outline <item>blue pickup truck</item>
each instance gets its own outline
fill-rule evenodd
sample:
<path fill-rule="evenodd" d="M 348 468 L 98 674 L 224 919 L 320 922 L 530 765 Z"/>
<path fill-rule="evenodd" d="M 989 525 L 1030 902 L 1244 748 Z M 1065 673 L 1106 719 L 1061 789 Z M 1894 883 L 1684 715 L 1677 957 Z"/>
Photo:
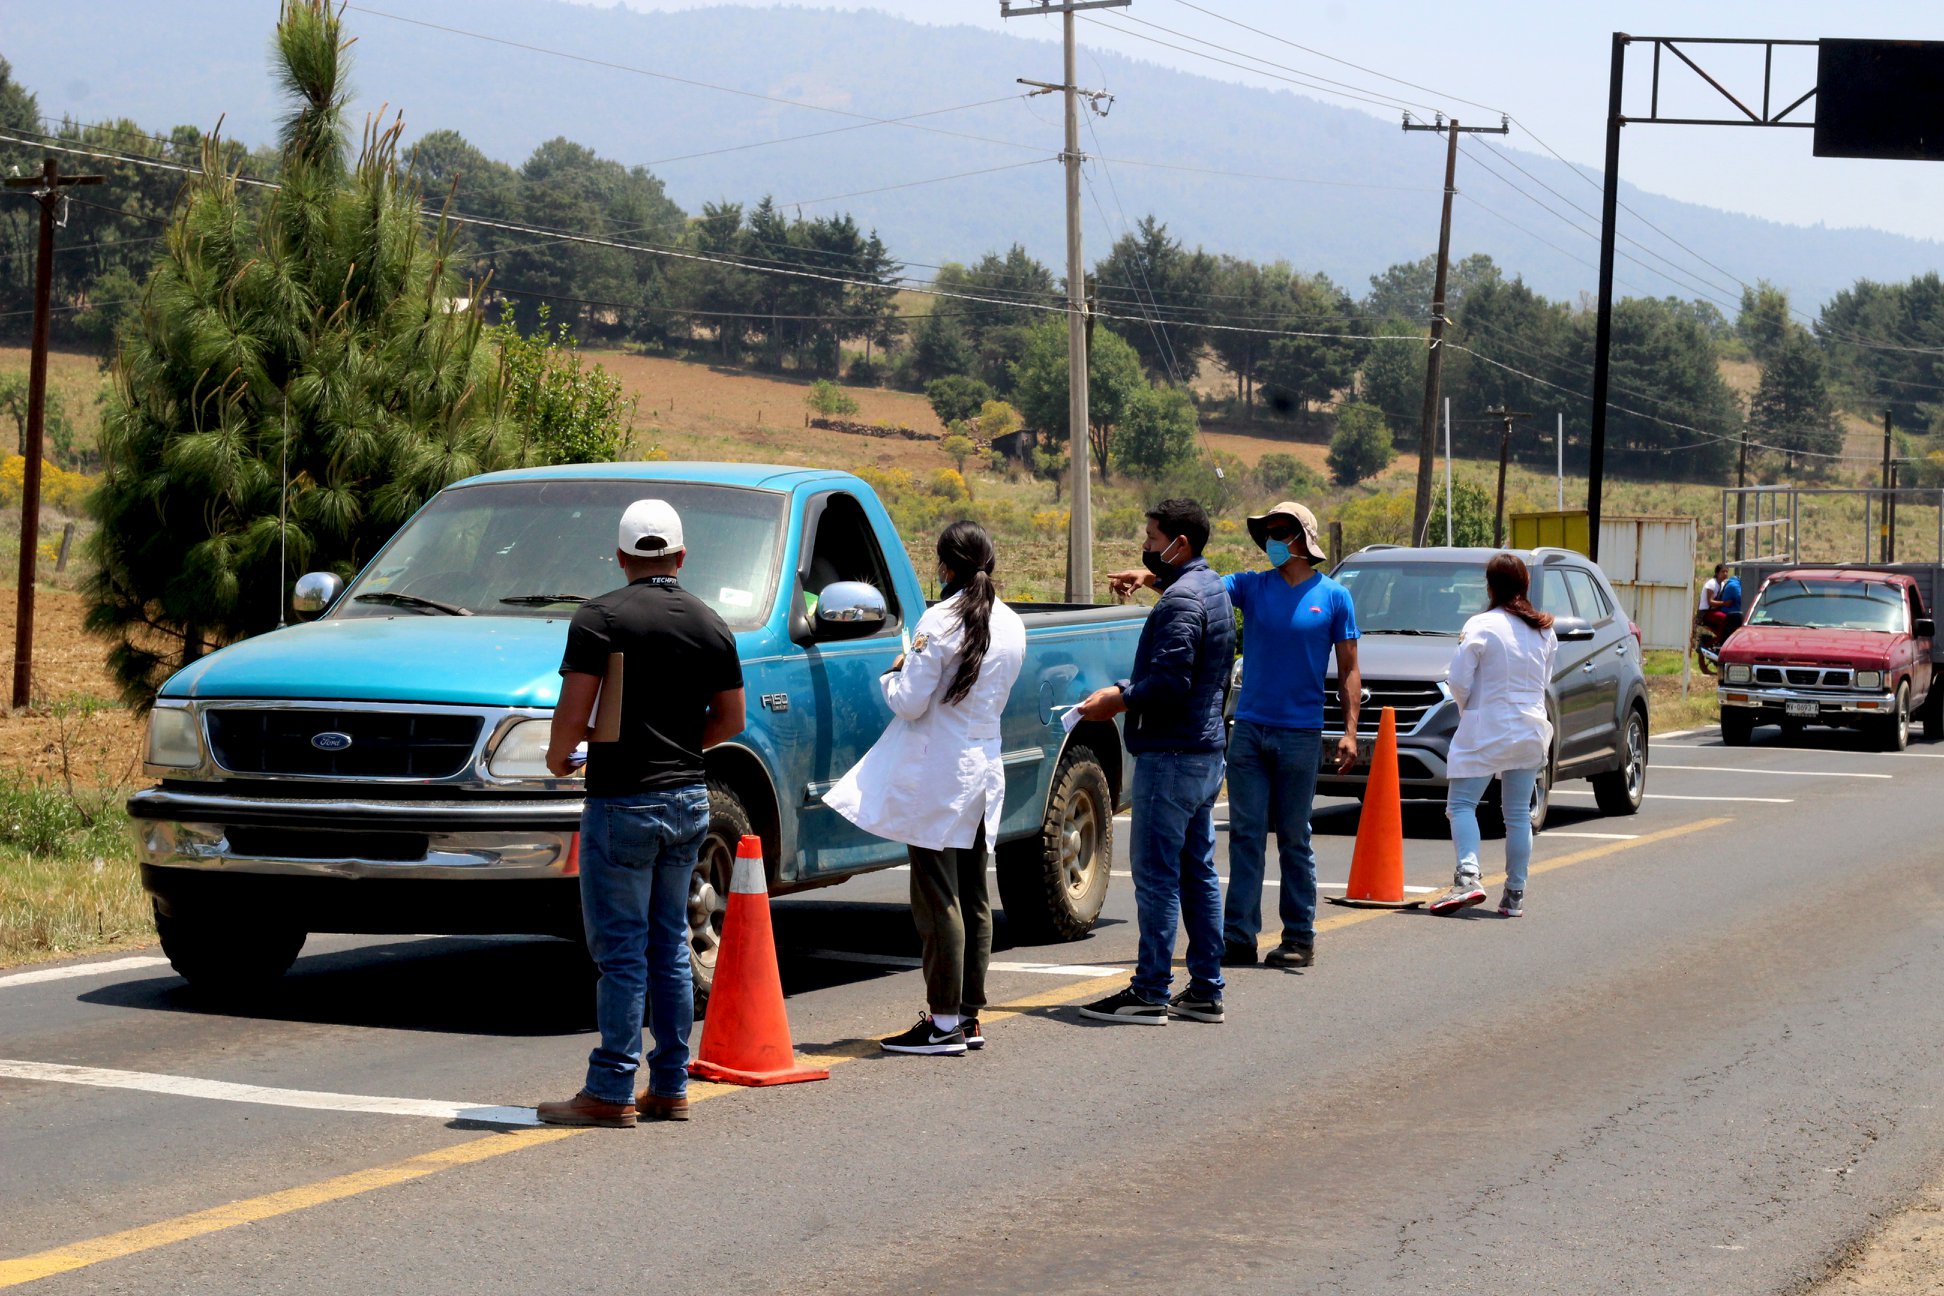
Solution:
<path fill-rule="evenodd" d="M 760 836 L 774 894 L 810 889 L 904 862 L 904 848 L 863 834 L 822 804 L 822 796 L 877 738 L 890 718 L 877 683 L 925 606 L 924 591 L 884 508 L 867 484 L 847 473 L 756 465 L 662 463 L 585 465 L 495 473 L 457 482 L 432 498 L 348 584 L 318 572 L 298 580 L 292 605 L 317 619 L 231 645 L 182 669 L 162 687 L 150 717 L 144 770 L 159 782 L 128 801 L 163 949 L 178 972 L 198 987 L 237 991 L 281 976 L 312 932 L 577 935 L 578 780 L 552 777 L 543 761 L 567 625 L 577 601 L 623 584 L 613 551 L 616 519 L 635 498 L 664 497 L 682 513 L 691 551 L 681 579 L 734 630 L 746 677 L 748 728 L 707 754 L 712 826 L 691 886 L 690 919 L 698 997 L 709 991 L 736 844 L 745 832 Z M 1108 889 L 1113 816 L 1126 790 L 1129 761 L 1116 724 L 1061 725 L 1064 708 L 1129 672 L 1143 609 L 1015 603 L 1027 624 L 1028 656 L 1003 718 L 1006 805 L 997 852 L 1001 900 L 1016 941 L 1076 938 L 1091 929 Z"/>

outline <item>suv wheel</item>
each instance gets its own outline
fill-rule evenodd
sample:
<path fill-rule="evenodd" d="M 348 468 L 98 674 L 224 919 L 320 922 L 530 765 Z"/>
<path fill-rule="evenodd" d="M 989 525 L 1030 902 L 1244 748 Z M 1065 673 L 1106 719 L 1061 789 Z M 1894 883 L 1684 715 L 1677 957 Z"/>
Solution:
<path fill-rule="evenodd" d="M 1591 781 L 1597 805 L 1603 814 L 1614 816 L 1631 815 L 1637 812 L 1642 804 L 1647 771 L 1649 743 L 1646 718 L 1637 707 L 1629 710 L 1627 723 L 1624 727 L 1619 769 L 1592 777 Z"/>

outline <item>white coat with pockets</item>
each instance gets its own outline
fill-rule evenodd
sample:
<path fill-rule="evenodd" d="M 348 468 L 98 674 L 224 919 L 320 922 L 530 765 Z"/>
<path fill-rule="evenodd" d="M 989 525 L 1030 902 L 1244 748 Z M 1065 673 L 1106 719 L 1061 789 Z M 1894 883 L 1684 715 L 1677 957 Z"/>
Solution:
<path fill-rule="evenodd" d="M 1538 630 L 1501 608 L 1470 617 L 1449 666 L 1448 684 L 1460 710 L 1460 720 L 1447 754 L 1448 778 L 1485 777 L 1512 770 L 1544 768 L 1550 759 L 1553 730 L 1545 705 L 1558 641 L 1552 629 Z"/>
<path fill-rule="evenodd" d="M 957 616 L 961 593 L 928 609 L 919 621 L 902 669 L 881 676 L 881 688 L 893 714 L 885 733 L 824 797 L 825 804 L 861 829 L 879 837 L 930 850 L 971 848 L 983 821 L 988 851 L 996 847 L 1005 791 L 1001 720 L 1010 691 L 1023 666 L 1027 637 L 1020 617 L 996 599 L 991 610 L 989 645 L 972 691 L 955 705 L 944 702 L 962 659 L 964 632 Z"/>

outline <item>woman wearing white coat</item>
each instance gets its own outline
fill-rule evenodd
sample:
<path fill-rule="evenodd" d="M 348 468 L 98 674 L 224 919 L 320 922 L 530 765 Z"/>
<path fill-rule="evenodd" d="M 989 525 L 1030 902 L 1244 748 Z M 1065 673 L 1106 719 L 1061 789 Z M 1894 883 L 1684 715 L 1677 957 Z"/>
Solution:
<path fill-rule="evenodd" d="M 921 938 L 929 1011 L 909 1030 L 882 1043 L 886 1052 L 915 1054 L 961 1054 L 984 1045 L 977 1016 L 985 1003 L 985 978 L 991 950 L 991 912 L 986 883 L 987 856 L 996 839 L 1004 802 L 1001 721 L 1008 695 L 1023 665 L 1026 632 L 1019 617 L 995 596 L 993 543 L 979 524 L 962 520 L 946 528 L 936 545 L 943 596 L 920 618 L 910 648 L 880 680 L 893 719 L 882 737 L 824 798 L 827 805 L 868 833 L 908 844 L 913 916 Z"/>
<path fill-rule="evenodd" d="M 1432 913 L 1449 913 L 1484 902 L 1488 896 L 1480 883 L 1480 835 L 1475 809 L 1495 776 L 1500 780 L 1506 851 L 1506 885 L 1498 912 L 1505 917 L 1521 917 L 1531 849 L 1531 807 L 1536 780 L 1550 758 L 1552 729 L 1545 707 L 1557 644 L 1551 615 L 1535 609 L 1528 600 L 1529 574 L 1522 560 L 1509 553 L 1498 553 L 1486 565 L 1489 610 L 1468 619 L 1449 669 L 1448 684 L 1460 710 L 1460 721 L 1447 755 L 1448 785 L 1447 811 L 1458 861 L 1453 888 L 1428 905 Z"/>

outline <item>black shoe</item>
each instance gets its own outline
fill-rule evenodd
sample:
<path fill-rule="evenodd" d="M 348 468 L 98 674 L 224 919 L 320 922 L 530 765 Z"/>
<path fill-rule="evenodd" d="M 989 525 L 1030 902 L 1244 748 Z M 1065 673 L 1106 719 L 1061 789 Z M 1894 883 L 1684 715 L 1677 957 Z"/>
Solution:
<path fill-rule="evenodd" d="M 1312 966 L 1314 959 L 1314 945 L 1285 940 L 1263 958 L 1263 963 L 1267 966 L 1289 968 L 1306 968 Z"/>
<path fill-rule="evenodd" d="M 1170 1001 L 1168 1008 L 1169 1015 L 1201 1022 L 1218 1024 L 1225 1021 L 1224 1004 L 1220 997 L 1206 998 L 1195 996 L 1192 991 L 1185 990 Z"/>
<path fill-rule="evenodd" d="M 880 1049 L 892 1053 L 926 1055 L 964 1055 L 968 1049 L 968 1043 L 963 1030 L 957 1027 L 947 1031 L 936 1026 L 929 1014 L 922 1014 L 914 1026 L 902 1034 L 880 1041 Z"/>
<path fill-rule="evenodd" d="M 959 1028 L 964 1037 L 967 1048 L 973 1051 L 981 1050 L 986 1043 L 979 1020 L 976 1016 L 962 1018 Z"/>
<path fill-rule="evenodd" d="M 1096 1020 L 1124 1024 L 1166 1025 L 1169 1018 L 1169 1006 L 1165 1003 L 1150 1003 L 1141 999 L 1129 988 L 1108 997 L 1083 1006 L 1078 1009 L 1081 1016 Z"/>
<path fill-rule="evenodd" d="M 1258 965 L 1258 948 L 1252 943 L 1237 943 L 1231 942 L 1226 944 L 1219 963 L 1225 967 L 1245 967 Z"/>

